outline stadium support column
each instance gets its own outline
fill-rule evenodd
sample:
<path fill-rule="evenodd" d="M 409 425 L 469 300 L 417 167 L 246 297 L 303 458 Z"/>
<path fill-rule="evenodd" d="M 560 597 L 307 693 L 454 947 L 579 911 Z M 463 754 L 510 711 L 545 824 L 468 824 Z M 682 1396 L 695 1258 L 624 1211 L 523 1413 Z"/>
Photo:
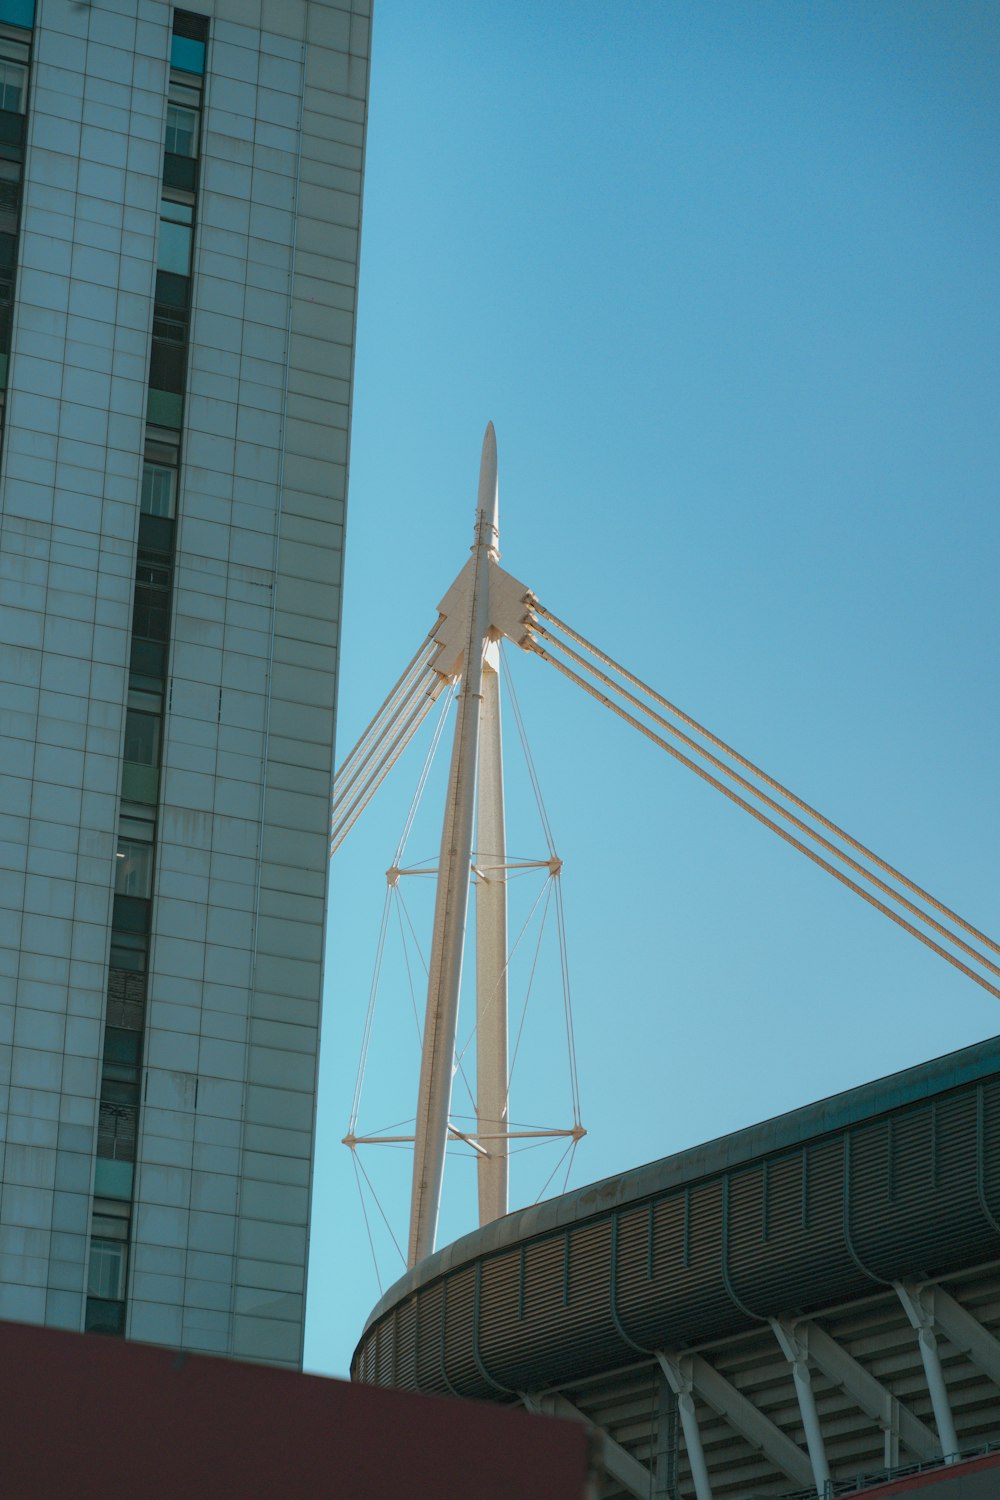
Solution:
<path fill-rule="evenodd" d="M 713 1494 L 702 1443 L 694 1396 L 694 1384 L 689 1360 L 683 1356 L 675 1357 L 658 1351 L 657 1359 L 665 1377 L 677 1397 L 678 1408 L 690 1470 L 695 1489 L 696 1500 L 713 1500 Z"/>
<path fill-rule="evenodd" d="M 774 1317 L 771 1321 L 772 1329 L 791 1369 L 817 1492 L 820 1498 L 827 1493 L 830 1476 L 823 1437 L 810 1376 L 807 1344 L 793 1324 Z"/>
<path fill-rule="evenodd" d="M 930 1396 L 943 1456 L 946 1462 L 954 1462 L 958 1455 L 958 1440 L 939 1354 L 932 1307 L 924 1297 L 922 1288 L 897 1282 L 894 1286 L 909 1320 L 918 1337 L 918 1345 Z"/>

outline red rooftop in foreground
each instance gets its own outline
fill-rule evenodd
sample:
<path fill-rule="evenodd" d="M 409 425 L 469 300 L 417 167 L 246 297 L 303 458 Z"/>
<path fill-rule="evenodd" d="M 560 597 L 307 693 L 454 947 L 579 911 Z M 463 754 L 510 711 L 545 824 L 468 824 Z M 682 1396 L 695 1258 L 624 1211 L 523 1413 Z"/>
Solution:
<path fill-rule="evenodd" d="M 271 1496 L 291 1500 L 528 1500 L 583 1500 L 587 1492 L 589 1436 L 580 1424 L 457 1399 L 422 1396 L 90 1336 L 0 1322 L 0 1447 L 3 1453 L 2 1493 L 14 1500 L 106 1500 L 111 1493 L 153 1500 L 244 1500 Z"/>

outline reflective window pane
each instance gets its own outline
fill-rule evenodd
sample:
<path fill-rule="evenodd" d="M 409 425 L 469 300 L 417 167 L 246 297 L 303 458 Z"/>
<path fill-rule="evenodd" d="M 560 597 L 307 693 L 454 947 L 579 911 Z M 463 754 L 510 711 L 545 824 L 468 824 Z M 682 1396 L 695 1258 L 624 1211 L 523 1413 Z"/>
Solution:
<path fill-rule="evenodd" d="M 91 1235 L 97 1238 L 106 1239 L 127 1240 L 128 1236 L 130 1217 L 128 1207 L 112 1200 L 95 1197 L 91 1225 Z"/>
<path fill-rule="evenodd" d="M 196 153 L 198 116 L 195 110 L 168 103 L 165 145 L 165 151 L 192 158 Z"/>
<path fill-rule="evenodd" d="M 176 470 L 165 466 L 147 462 L 143 469 L 141 504 L 142 511 L 148 514 L 172 518 L 174 514 L 174 502 Z"/>
<path fill-rule="evenodd" d="M 132 678 L 129 685 L 127 702 L 129 707 L 148 713 L 159 714 L 162 710 L 162 694 L 157 684 L 147 685 L 145 680 Z"/>
<path fill-rule="evenodd" d="M 89 1296 L 86 1301 L 85 1324 L 85 1331 L 112 1336 L 123 1336 L 125 1328 L 125 1301 L 112 1301 Z"/>
<path fill-rule="evenodd" d="M 0 160 L 0 232 L 11 234 L 16 232 L 21 189 L 21 164 Z"/>
<path fill-rule="evenodd" d="M 153 842 L 155 827 L 155 814 L 153 810 L 141 804 L 123 801 L 119 817 L 119 832 L 121 836 L 147 842 Z"/>
<path fill-rule="evenodd" d="M 161 270 L 186 277 L 190 271 L 192 236 L 192 230 L 189 226 L 161 218 L 157 266 Z"/>
<path fill-rule="evenodd" d="M 90 1260 L 88 1278 L 88 1295 L 107 1300 L 120 1300 L 124 1298 L 127 1248 L 121 1241 L 101 1239 L 96 1237 L 91 1240 Z"/>
<path fill-rule="evenodd" d="M 171 42 L 170 64 L 173 68 L 196 74 L 203 74 L 205 66 L 205 42 L 190 38 L 174 35 Z"/>
<path fill-rule="evenodd" d="M 25 101 L 27 77 L 27 70 L 19 64 L 0 58 L 0 109 L 16 113 L 23 113 L 25 109 Z"/>
<path fill-rule="evenodd" d="M 124 760 L 136 764 L 148 766 L 158 765 L 158 760 L 160 733 L 160 721 L 157 716 L 128 709 L 126 717 Z"/>
<path fill-rule="evenodd" d="M 146 964 L 147 936 L 143 933 L 137 933 L 117 929 L 112 931 L 110 967 L 140 975 L 145 970 Z"/>
<path fill-rule="evenodd" d="M 183 201 L 179 198 L 164 196 L 161 200 L 161 218 L 177 223 L 189 225 L 193 224 L 193 201 Z"/>
<path fill-rule="evenodd" d="M 115 890 L 118 895 L 147 898 L 151 895 L 152 873 L 152 844 L 119 837 L 116 853 Z"/>
<path fill-rule="evenodd" d="M 184 344 L 154 337 L 152 342 L 149 379 L 150 387 L 156 390 L 183 393 L 186 362 L 186 350 Z"/>
<path fill-rule="evenodd" d="M 16 26 L 28 29 L 32 27 L 34 23 L 35 0 L 0 0 L 0 21 Z"/>

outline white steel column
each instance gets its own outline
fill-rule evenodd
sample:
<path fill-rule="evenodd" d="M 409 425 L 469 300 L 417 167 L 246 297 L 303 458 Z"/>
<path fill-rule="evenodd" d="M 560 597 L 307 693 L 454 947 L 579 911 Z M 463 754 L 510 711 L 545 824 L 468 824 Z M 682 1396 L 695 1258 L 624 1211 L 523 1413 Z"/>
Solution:
<path fill-rule="evenodd" d="M 480 1142 L 487 1150 L 477 1158 L 480 1225 L 490 1222 L 507 1213 L 508 1193 L 508 1113 L 507 922 L 506 857 L 500 703 L 497 647 L 489 644 L 483 671 L 476 844 L 477 1122 Z"/>
<path fill-rule="evenodd" d="M 825 1446 L 811 1383 L 807 1345 L 794 1324 L 772 1317 L 771 1326 L 791 1369 L 818 1496 L 826 1496 L 831 1475 L 825 1452 Z"/>
<path fill-rule="evenodd" d="M 672 1355 L 658 1351 L 656 1356 L 664 1375 L 676 1396 L 688 1460 L 697 1500 L 713 1500 L 713 1492 L 703 1449 L 694 1395 L 694 1385 L 690 1357 Z"/>
<path fill-rule="evenodd" d="M 856 1405 L 878 1425 L 885 1435 L 886 1466 L 891 1467 L 892 1448 L 898 1437 L 914 1457 L 921 1461 L 933 1461 L 938 1455 L 939 1445 L 933 1431 L 895 1398 L 889 1390 L 816 1323 L 800 1320 L 797 1325 L 799 1335 L 808 1339 L 808 1352 L 817 1369 L 847 1394 Z"/>
<path fill-rule="evenodd" d="M 421 1067 L 416 1116 L 408 1263 L 409 1267 L 433 1252 L 439 1208 L 449 1121 L 457 1020 L 472 852 L 484 651 L 490 620 L 490 568 L 498 547 L 497 462 L 494 428 L 489 423 L 483 442 L 473 556 L 471 599 L 461 667 L 462 687 L 457 700 L 457 713 L 439 861 Z"/>
<path fill-rule="evenodd" d="M 958 1442 L 946 1384 L 938 1350 L 933 1310 L 925 1301 L 922 1287 L 897 1282 L 893 1284 L 909 1320 L 917 1335 L 919 1350 L 923 1364 L 943 1457 L 949 1464 L 958 1458 Z"/>

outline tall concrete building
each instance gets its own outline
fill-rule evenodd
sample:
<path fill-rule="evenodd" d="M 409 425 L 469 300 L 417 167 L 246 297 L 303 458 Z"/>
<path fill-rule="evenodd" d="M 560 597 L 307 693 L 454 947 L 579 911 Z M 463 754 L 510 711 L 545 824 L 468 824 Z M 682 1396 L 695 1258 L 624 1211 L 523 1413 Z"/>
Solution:
<path fill-rule="evenodd" d="M 370 32 L 369 0 L 104 0 L 0 0 L 0 371 L 3 387 L 0 637 L 0 1317 L 296 1366 L 301 1360 L 327 864 L 326 853 Z"/>

